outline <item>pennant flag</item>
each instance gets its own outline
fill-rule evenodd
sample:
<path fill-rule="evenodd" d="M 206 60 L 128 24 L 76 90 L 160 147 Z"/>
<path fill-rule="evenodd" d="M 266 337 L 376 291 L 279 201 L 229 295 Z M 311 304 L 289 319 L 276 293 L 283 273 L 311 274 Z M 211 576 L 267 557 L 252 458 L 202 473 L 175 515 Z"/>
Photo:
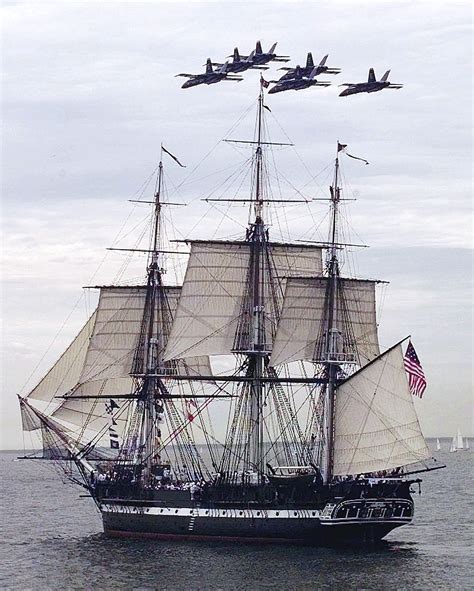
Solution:
<path fill-rule="evenodd" d="M 113 412 L 114 410 L 119 408 L 119 406 L 113 399 L 109 399 L 109 402 L 105 404 L 106 412 L 109 414 L 113 414 Z"/>
<path fill-rule="evenodd" d="M 186 407 L 186 412 L 187 418 L 191 423 L 194 419 L 196 415 L 194 413 L 197 408 L 197 406 L 196 402 L 192 399 L 186 399 L 185 403 Z"/>
<path fill-rule="evenodd" d="M 367 165 L 370 163 L 365 159 L 358 157 L 352 155 L 346 152 L 346 150 L 345 150 L 347 146 L 346 144 L 342 144 L 338 142 L 338 153 L 342 151 L 344 153 L 349 157 L 353 159 L 359 160 L 363 162 Z"/>
<path fill-rule="evenodd" d="M 421 398 L 426 388 L 427 383 L 421 364 L 411 341 L 410 340 L 404 358 L 404 364 L 408 377 L 410 390 L 412 394 Z"/>
<path fill-rule="evenodd" d="M 262 87 L 267 89 L 270 83 L 270 82 L 265 80 L 261 74 L 260 80 L 261 86 Z"/>
<path fill-rule="evenodd" d="M 107 403 L 106 401 L 105 407 L 106 411 L 110 416 L 111 424 L 108 429 L 109 433 L 110 449 L 119 449 L 119 436 L 117 432 L 114 427 L 118 424 L 116 421 L 112 415 L 113 415 L 114 410 L 119 408 L 119 406 L 111 397 Z"/>
<path fill-rule="evenodd" d="M 161 149 L 167 154 L 181 167 L 187 167 L 181 163 L 176 156 L 175 156 L 162 146 L 161 145 Z"/>
<path fill-rule="evenodd" d="M 118 434 L 113 427 L 109 427 L 109 431 L 110 447 L 112 449 L 119 449 L 119 438 Z"/>

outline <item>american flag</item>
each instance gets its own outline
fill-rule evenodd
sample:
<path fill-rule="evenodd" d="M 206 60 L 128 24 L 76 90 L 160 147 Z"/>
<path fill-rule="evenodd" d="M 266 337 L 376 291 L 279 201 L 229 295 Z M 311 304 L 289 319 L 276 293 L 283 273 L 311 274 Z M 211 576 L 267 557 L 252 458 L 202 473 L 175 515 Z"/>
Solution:
<path fill-rule="evenodd" d="M 410 390 L 412 394 L 421 398 L 426 388 L 427 383 L 421 364 L 411 341 L 410 340 L 404 358 L 404 366 L 408 376 Z"/>

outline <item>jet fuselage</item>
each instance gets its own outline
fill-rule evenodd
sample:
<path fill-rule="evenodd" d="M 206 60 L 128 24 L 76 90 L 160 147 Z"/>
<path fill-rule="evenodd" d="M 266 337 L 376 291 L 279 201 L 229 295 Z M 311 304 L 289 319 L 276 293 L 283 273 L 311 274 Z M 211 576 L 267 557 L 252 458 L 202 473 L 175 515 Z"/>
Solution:
<path fill-rule="evenodd" d="M 317 66 L 314 76 L 315 77 L 325 73 L 330 74 L 338 74 L 341 70 L 334 68 L 330 68 L 326 66 Z M 295 78 L 296 68 L 288 71 L 280 78 L 278 82 L 289 80 Z M 314 69 L 314 67 L 301 67 L 300 70 L 303 77 L 309 76 Z"/>
<path fill-rule="evenodd" d="M 308 88 L 318 82 L 314 79 L 291 79 L 293 80 L 280 81 L 273 87 L 267 93 L 272 94 L 289 90 L 299 90 Z"/>
<path fill-rule="evenodd" d="M 355 84 L 350 86 L 341 92 L 339 96 L 346 96 L 354 94 L 363 93 L 371 93 L 380 91 L 386 88 L 400 88 L 402 85 L 395 85 L 387 81 L 379 81 L 375 82 Z"/>
<path fill-rule="evenodd" d="M 211 74 L 203 74 L 190 79 L 185 82 L 182 86 L 183 89 L 192 87 L 203 84 L 207 84 L 207 85 L 219 82 L 224 79 L 227 75 L 220 73 L 216 72 Z"/>

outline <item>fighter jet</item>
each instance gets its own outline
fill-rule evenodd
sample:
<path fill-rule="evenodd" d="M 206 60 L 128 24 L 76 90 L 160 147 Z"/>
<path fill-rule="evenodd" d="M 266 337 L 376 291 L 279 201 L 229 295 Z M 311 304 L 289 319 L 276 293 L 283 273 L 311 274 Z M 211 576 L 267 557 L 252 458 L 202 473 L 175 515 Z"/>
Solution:
<path fill-rule="evenodd" d="M 318 66 L 316 67 L 317 69 L 315 76 L 322 74 L 338 74 L 341 70 L 338 68 L 329 68 L 326 64 L 327 59 L 329 55 L 325 55 L 322 59 Z M 310 51 L 307 55 L 306 67 L 301 68 L 302 74 L 304 76 L 309 76 L 315 66 L 314 65 L 312 54 Z M 295 68 L 283 67 L 278 69 L 287 72 L 278 80 L 281 81 L 291 79 L 295 77 Z"/>
<path fill-rule="evenodd" d="M 275 54 L 275 50 L 277 43 L 274 43 L 268 52 L 263 52 L 261 42 L 257 41 L 252 62 L 254 66 L 261 66 L 266 64 L 272 61 L 281 62 L 288 62 L 291 58 L 288 56 L 278 56 Z M 241 55 L 242 59 L 246 59 L 251 56 L 242 56 Z"/>
<path fill-rule="evenodd" d="M 228 67 L 228 63 L 223 64 L 219 69 L 213 70 L 211 59 L 208 57 L 206 64 L 206 71 L 202 74 L 191 74 L 181 73 L 175 76 L 178 77 L 185 77 L 190 78 L 182 86 L 182 88 L 188 88 L 206 83 L 207 85 L 219 82 L 225 80 L 240 81 L 244 79 L 240 76 L 236 76 L 229 73 L 227 69 Z"/>
<path fill-rule="evenodd" d="M 346 86 L 347 88 L 341 92 L 339 96 L 347 96 L 353 94 L 361 93 L 365 92 L 370 93 L 380 91 L 387 88 L 399 89 L 404 86 L 400 84 L 393 84 L 387 81 L 390 73 L 389 69 L 378 82 L 376 79 L 374 69 L 370 67 L 369 71 L 367 83 L 346 83 L 339 86 Z"/>
<path fill-rule="evenodd" d="M 262 69 L 268 69 L 265 67 L 258 68 L 260 67 L 253 65 L 253 59 L 255 52 L 254 50 L 248 57 L 244 59 L 239 55 L 239 51 L 237 47 L 234 50 L 233 61 L 227 64 L 226 72 L 236 73 L 243 72 L 247 70 L 253 68 Z M 225 64 L 212 62 L 213 67 L 220 68 Z"/>
<path fill-rule="evenodd" d="M 295 73 L 293 78 L 289 79 L 276 81 L 276 84 L 269 90 L 269 94 L 272 94 L 289 90 L 299 90 L 311 87 L 312 86 L 321 86 L 326 87 L 332 84 L 329 82 L 318 82 L 315 78 L 318 68 L 318 66 L 314 67 L 309 75 L 310 76 L 303 76 L 301 71 L 305 70 L 298 65 L 295 69 Z"/>

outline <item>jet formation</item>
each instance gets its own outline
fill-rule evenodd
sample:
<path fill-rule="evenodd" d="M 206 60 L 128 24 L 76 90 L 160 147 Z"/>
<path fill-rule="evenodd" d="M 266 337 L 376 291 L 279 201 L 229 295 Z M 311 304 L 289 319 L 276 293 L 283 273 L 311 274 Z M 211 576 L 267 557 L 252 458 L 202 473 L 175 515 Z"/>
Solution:
<path fill-rule="evenodd" d="M 232 62 L 219 63 L 213 62 L 208 58 L 207 60 L 205 73 L 197 74 L 187 74 L 183 73 L 175 75 L 178 77 L 185 77 L 190 78 L 182 86 L 183 89 L 202 84 L 211 84 L 226 80 L 241 81 L 242 77 L 234 75 L 237 73 L 243 72 L 249 69 L 267 69 L 266 64 L 272 61 L 283 62 L 289 61 L 289 56 L 280 56 L 276 55 L 275 50 L 277 43 L 274 43 L 267 53 L 263 51 L 260 41 L 257 41 L 255 50 L 251 52 L 249 56 L 241 56 L 237 47 L 235 48 L 232 56 L 227 56 L 233 58 Z M 215 71 L 213 67 L 217 68 Z"/>
<path fill-rule="evenodd" d="M 233 61 L 214 62 L 208 57 L 204 73 L 193 74 L 181 73 L 175 76 L 188 78 L 181 88 L 188 88 L 204 84 L 208 85 L 213 84 L 226 80 L 239 82 L 243 80 L 241 73 L 251 69 L 263 71 L 268 69 L 271 62 L 289 62 L 291 57 L 284 55 L 277 55 L 275 51 L 277 43 L 273 44 L 267 52 L 263 51 L 261 42 L 257 41 L 255 48 L 249 55 L 241 55 L 237 47 L 234 50 L 233 55 L 226 56 Z M 309 88 L 313 86 L 326 87 L 332 84 L 328 81 L 320 81 L 316 78 L 322 75 L 335 75 L 341 72 L 340 68 L 331 67 L 327 65 L 328 55 L 325 55 L 318 65 L 314 65 L 313 54 L 308 52 L 305 66 L 297 65 L 293 67 L 286 66 L 278 69 L 285 72 L 278 80 L 267 81 L 261 76 L 261 86 L 266 88 L 273 85 L 268 92 L 274 94 L 290 90 L 300 90 Z M 338 96 L 345 96 L 362 93 L 373 93 L 387 88 L 400 89 L 404 85 L 389 83 L 388 78 L 390 71 L 389 69 L 379 81 L 376 80 L 374 69 L 370 68 L 367 82 L 355 83 L 346 83 L 339 85 L 347 87 Z"/>

